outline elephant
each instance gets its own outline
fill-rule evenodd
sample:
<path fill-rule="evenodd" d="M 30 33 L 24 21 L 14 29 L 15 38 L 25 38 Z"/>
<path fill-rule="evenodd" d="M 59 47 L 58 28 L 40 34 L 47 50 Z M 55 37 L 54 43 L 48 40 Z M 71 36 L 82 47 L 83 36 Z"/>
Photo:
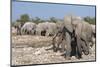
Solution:
<path fill-rule="evenodd" d="M 48 26 L 46 35 L 49 36 L 54 36 L 55 33 L 56 35 L 57 31 L 57 27 L 56 23 L 52 22 L 48 23 Z"/>
<path fill-rule="evenodd" d="M 85 48 L 85 50 L 83 50 L 87 52 L 84 52 L 87 56 L 90 52 L 89 49 L 90 51 L 89 47 L 90 47 L 89 43 L 91 42 L 91 45 L 93 45 L 93 39 L 92 41 L 93 34 L 92 36 L 93 33 L 91 25 L 87 22 L 86 22 L 83 20 L 79 18 L 75 17 L 75 19 L 73 16 L 72 20 L 72 24 L 74 31 L 75 29 L 75 34 L 76 38 L 77 42 L 76 40 L 78 49 L 80 55 L 82 55 L 82 49 L 79 47 L 84 46 Z M 80 41 L 83 41 L 85 44 L 80 43 Z"/>
<path fill-rule="evenodd" d="M 51 22 L 42 22 L 44 23 L 39 23 L 36 28 L 36 33 L 37 35 L 48 36 L 53 36 L 56 32 L 57 27 L 55 23 Z"/>
<path fill-rule="evenodd" d="M 73 50 L 75 50 L 75 54 L 78 59 L 82 58 L 82 53 L 83 51 L 85 55 L 88 55 L 89 53 L 89 42 L 91 42 L 92 32 L 90 24 L 89 24 L 81 19 L 80 17 L 74 16 L 65 16 L 64 18 L 64 22 L 62 22 L 62 26 L 63 30 L 62 28 L 64 35 L 63 33 L 64 37 L 60 39 L 64 39 L 66 42 L 65 53 L 64 54 L 65 58 L 68 57 L 70 57 L 73 52 Z M 63 41 L 64 40 L 60 41 L 63 42 Z M 65 33 L 64 31 L 65 29 Z M 60 40 L 59 38 L 58 40 Z M 58 45 L 59 47 L 59 44 Z"/>
<path fill-rule="evenodd" d="M 14 25 L 14 27 L 17 31 L 17 35 L 21 35 L 21 29 L 22 25 L 21 22 L 16 22 Z"/>
<path fill-rule="evenodd" d="M 40 35 L 45 36 L 47 31 L 47 27 L 48 28 L 46 21 L 45 23 L 43 22 L 44 23 L 39 23 L 36 27 L 36 35 Z"/>
<path fill-rule="evenodd" d="M 36 31 L 36 24 L 32 22 L 27 22 L 22 26 L 21 30 L 21 34 L 27 34 L 25 35 L 30 34 L 28 35 L 32 34 L 30 35 L 35 35 Z"/>

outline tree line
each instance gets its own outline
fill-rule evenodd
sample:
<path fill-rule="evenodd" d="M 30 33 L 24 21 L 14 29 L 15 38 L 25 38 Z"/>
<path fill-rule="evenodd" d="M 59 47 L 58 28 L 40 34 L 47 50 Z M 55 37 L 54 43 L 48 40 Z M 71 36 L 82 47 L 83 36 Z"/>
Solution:
<path fill-rule="evenodd" d="M 53 17 L 49 18 L 51 19 L 45 20 L 44 20 L 38 17 L 32 18 L 30 18 L 28 14 L 22 14 L 19 19 L 18 18 L 15 22 L 21 22 L 19 23 L 24 24 L 26 22 L 33 22 L 37 24 L 40 23 L 48 21 L 46 22 L 52 22 L 56 23 L 58 19 L 59 20 L 63 20 L 61 19 L 60 19 Z M 95 17 L 91 17 L 87 16 L 83 18 L 83 20 L 91 24 L 95 24 L 96 17 L 95 19 Z M 13 25 L 14 25 L 14 21 L 12 24 Z"/>

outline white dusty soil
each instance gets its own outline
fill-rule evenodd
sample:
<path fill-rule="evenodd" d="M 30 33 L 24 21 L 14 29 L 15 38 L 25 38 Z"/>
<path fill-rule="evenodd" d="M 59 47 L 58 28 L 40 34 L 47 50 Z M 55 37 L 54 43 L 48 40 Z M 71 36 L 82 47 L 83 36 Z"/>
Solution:
<path fill-rule="evenodd" d="M 82 55 L 83 58 L 81 59 L 76 59 L 75 56 L 72 56 L 71 60 L 68 60 L 66 59 L 62 56 L 60 55 L 63 54 L 58 51 L 59 52 L 53 52 L 53 50 L 47 50 L 49 51 L 45 50 L 53 46 L 51 44 L 50 45 L 52 37 L 48 37 L 36 36 L 28 36 L 24 35 L 26 36 L 12 36 L 12 65 L 24 65 L 35 64 L 39 64 L 54 63 L 69 62 L 84 61 L 95 61 L 95 47 L 94 45 L 91 51 L 91 54 L 87 55 Z"/>

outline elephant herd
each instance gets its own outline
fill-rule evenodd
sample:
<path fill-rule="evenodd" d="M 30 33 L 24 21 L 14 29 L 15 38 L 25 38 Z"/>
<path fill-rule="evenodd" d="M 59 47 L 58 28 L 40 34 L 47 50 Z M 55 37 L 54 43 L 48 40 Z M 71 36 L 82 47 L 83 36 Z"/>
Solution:
<path fill-rule="evenodd" d="M 21 35 L 33 35 L 46 36 L 52 36 L 57 33 L 57 27 L 56 23 L 50 22 L 45 22 L 36 24 L 32 22 L 26 22 L 25 24 L 21 26 L 20 24 L 15 26 L 16 27 L 11 27 L 14 28 L 17 30 L 16 34 Z M 12 31 L 13 31 L 13 30 L 12 29 Z"/>
<path fill-rule="evenodd" d="M 93 40 L 93 38 L 97 37 L 96 36 L 95 25 L 92 25 L 86 22 L 81 18 L 76 16 L 68 15 L 66 16 L 65 16 L 63 21 L 60 21 L 60 20 L 55 23 L 51 22 L 47 22 L 41 23 L 36 24 L 31 22 L 27 22 L 23 25 L 19 25 L 15 27 L 17 30 L 17 34 L 24 35 L 28 34 L 31 35 L 49 36 L 53 36 L 52 41 L 52 43 L 53 47 L 52 47 L 54 52 L 56 52 L 60 50 L 63 54 L 61 55 L 63 56 L 67 59 L 70 59 L 72 55 L 73 56 L 74 56 L 79 59 L 82 58 L 82 54 L 88 55 L 89 53 L 90 55 L 90 47 L 92 47 L 94 43 Z"/>

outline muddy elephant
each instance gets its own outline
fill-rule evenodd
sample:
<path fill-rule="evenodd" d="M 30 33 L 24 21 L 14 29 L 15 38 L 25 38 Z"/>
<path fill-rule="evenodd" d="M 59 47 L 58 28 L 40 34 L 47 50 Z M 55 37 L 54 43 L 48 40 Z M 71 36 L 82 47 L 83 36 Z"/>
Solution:
<path fill-rule="evenodd" d="M 21 34 L 25 34 L 28 35 L 26 34 L 31 35 L 35 35 L 36 31 L 36 24 L 32 22 L 27 22 L 22 26 L 21 30 Z"/>
<path fill-rule="evenodd" d="M 56 32 L 57 27 L 55 23 L 51 22 L 42 22 L 44 23 L 39 23 L 36 28 L 36 33 L 37 35 L 48 36 L 53 36 Z"/>

